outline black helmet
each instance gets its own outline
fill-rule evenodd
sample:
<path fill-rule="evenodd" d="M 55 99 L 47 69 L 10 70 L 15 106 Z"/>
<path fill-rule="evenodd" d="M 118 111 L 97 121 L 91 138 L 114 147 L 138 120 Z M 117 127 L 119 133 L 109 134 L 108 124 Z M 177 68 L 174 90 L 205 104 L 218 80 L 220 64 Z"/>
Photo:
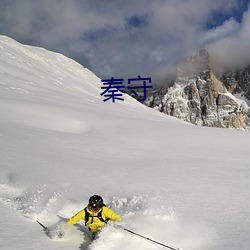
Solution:
<path fill-rule="evenodd" d="M 103 200 L 101 196 L 97 195 L 92 195 L 94 196 L 91 196 L 89 200 L 89 204 L 90 208 L 94 210 L 98 210 L 104 206 Z"/>

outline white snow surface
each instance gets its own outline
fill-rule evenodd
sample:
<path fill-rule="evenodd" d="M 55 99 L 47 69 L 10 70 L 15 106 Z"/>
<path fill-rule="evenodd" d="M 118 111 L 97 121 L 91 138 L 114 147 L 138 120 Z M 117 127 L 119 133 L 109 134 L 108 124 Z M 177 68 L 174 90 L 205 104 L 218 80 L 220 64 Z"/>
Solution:
<path fill-rule="evenodd" d="M 32 249 L 133 250 L 141 249 L 146 250 L 165 248 L 108 224 L 102 231 L 98 239 L 91 243 L 84 233 L 86 229 L 83 222 L 66 230 L 62 239 L 48 237 L 36 221 L 37 219 L 53 230 L 56 226 L 65 224 L 58 216 L 69 218 L 85 206 L 90 196 L 94 194 L 102 195 L 106 204 L 123 217 L 122 226 L 142 235 L 172 247 L 187 250 L 250 250 L 250 159 L 249 152 L 250 136 L 248 132 L 194 126 L 163 114 L 144 106 L 125 94 L 124 101 L 104 102 L 101 93 L 101 80 L 88 70 L 65 56 L 39 48 L 22 45 L 7 37 L 0 35 L 0 204 L 1 220 L 0 249 Z"/>

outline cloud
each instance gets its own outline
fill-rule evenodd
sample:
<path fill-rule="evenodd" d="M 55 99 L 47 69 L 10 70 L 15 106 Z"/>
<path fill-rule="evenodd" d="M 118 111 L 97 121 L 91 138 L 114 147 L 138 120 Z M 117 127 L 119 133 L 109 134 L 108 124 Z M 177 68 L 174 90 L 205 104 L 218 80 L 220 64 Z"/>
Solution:
<path fill-rule="evenodd" d="M 29 0 L 15 1 L 1 0 L 0 5 L 0 33 L 10 36 L 19 41 L 44 47 L 48 49 L 60 52 L 78 61 L 102 78 L 112 77 L 125 78 L 132 78 L 138 76 L 161 79 L 177 64 L 186 57 L 199 49 L 212 44 L 214 51 L 220 52 L 223 46 L 231 48 L 243 43 L 249 37 L 248 12 L 245 13 L 242 23 L 232 17 L 235 10 L 239 10 L 239 0 L 199 0 L 157 0 L 153 1 L 149 0 L 74 0 L 70 1 L 64 0 L 51 0 L 37 1 Z M 228 18 L 222 23 L 208 30 L 207 25 L 215 17 L 214 13 L 221 14 Z M 246 41 L 242 48 L 248 48 Z M 237 37 L 232 35 L 237 33 Z"/>
<path fill-rule="evenodd" d="M 250 48 L 250 9 L 243 14 L 242 22 L 237 24 L 239 26 L 235 29 L 231 29 L 233 30 L 225 36 L 220 39 L 215 40 L 214 42 L 210 44 L 210 50 L 218 63 L 223 65 L 226 67 L 242 67 L 246 66 L 250 64 L 250 58 L 249 54 Z M 225 24 L 219 29 L 227 29 Z"/>
<path fill-rule="evenodd" d="M 238 31 L 240 27 L 240 25 L 233 17 L 228 20 L 224 21 L 224 23 L 220 26 L 216 26 L 218 27 L 208 30 L 204 31 L 204 32 L 200 39 L 200 43 L 203 44 L 210 44 L 214 42 L 218 41 L 226 37 L 230 36 Z"/>

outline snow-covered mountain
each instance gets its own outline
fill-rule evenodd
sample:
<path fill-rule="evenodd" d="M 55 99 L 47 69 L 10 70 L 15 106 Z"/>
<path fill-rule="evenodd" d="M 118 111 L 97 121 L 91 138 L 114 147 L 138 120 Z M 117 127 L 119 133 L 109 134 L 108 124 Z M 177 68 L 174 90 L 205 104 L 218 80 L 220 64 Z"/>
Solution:
<path fill-rule="evenodd" d="M 148 93 L 148 98 L 145 102 L 146 105 L 154 108 L 164 113 L 198 125 L 214 127 L 245 129 L 249 129 L 250 125 L 250 109 L 248 105 L 249 89 L 250 84 L 249 79 L 249 73 L 248 69 L 243 70 L 231 71 L 224 73 L 214 71 L 208 50 L 204 49 L 191 56 L 178 68 L 177 77 L 171 87 L 157 87 Z M 237 96 L 232 94 L 238 94 Z"/>
<path fill-rule="evenodd" d="M 142 249 L 146 250 L 163 249 L 160 246 L 122 230 L 109 225 L 102 231 L 99 238 L 92 244 L 84 234 L 84 222 L 68 230 L 62 239 L 49 239 L 36 222 L 37 218 L 52 229 L 59 220 L 58 215 L 67 218 L 79 211 L 87 204 L 89 196 L 96 193 L 102 195 L 106 204 L 122 216 L 123 226 L 145 236 L 175 248 L 180 247 L 186 250 L 210 250 L 214 249 L 227 250 L 248 250 L 250 245 L 249 235 L 250 201 L 249 141 L 250 135 L 242 131 L 215 129 L 194 126 L 144 106 L 128 95 L 124 95 L 124 101 L 104 102 L 101 93 L 101 80 L 88 70 L 70 59 L 58 54 L 39 48 L 22 45 L 8 37 L 0 36 L 0 201 L 1 221 L 0 248 L 6 250 L 21 249 L 35 249 L 130 250 Z"/>

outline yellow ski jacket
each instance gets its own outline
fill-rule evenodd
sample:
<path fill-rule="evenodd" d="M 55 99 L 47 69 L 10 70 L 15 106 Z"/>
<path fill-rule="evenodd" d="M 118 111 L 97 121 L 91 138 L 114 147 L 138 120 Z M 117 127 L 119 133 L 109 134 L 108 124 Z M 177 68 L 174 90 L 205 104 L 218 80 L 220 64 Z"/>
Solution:
<path fill-rule="evenodd" d="M 85 221 L 86 224 L 92 233 L 95 233 L 107 223 L 103 222 L 109 220 L 121 222 L 121 217 L 112 210 L 109 208 L 105 206 L 103 206 L 99 211 L 95 212 L 91 211 L 88 207 L 85 208 L 89 214 L 89 216 L 88 221 Z M 83 209 L 73 216 L 67 221 L 67 224 L 69 224 L 73 225 L 80 221 L 81 220 L 85 220 L 85 210 Z M 104 220 L 104 221 L 100 220 L 98 217 L 98 213 L 99 215 L 101 210 L 101 218 Z"/>

